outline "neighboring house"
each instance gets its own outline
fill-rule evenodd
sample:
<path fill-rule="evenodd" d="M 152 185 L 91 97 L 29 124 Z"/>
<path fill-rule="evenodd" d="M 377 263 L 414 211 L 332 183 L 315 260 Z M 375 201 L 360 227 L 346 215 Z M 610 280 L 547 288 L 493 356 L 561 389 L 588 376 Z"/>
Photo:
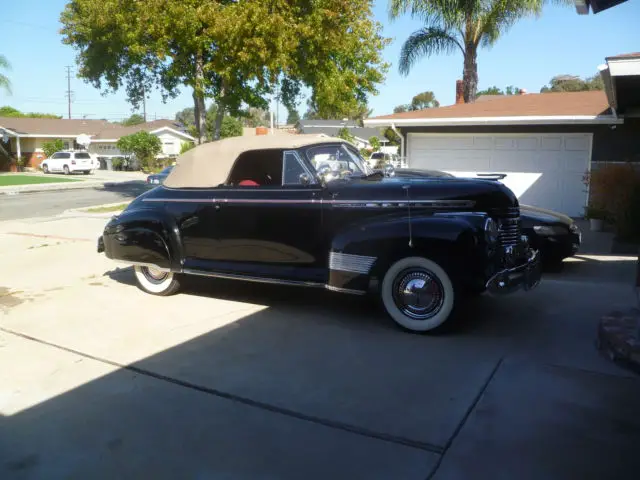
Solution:
<path fill-rule="evenodd" d="M 91 138 L 87 151 L 100 160 L 101 168 L 110 168 L 112 158 L 124 155 L 116 148 L 116 143 L 120 138 L 143 130 L 158 136 L 162 142 L 162 153 L 159 157 L 170 157 L 179 155 L 182 142 L 195 142 L 194 138 L 180 129 L 178 124 L 170 120 L 156 120 L 133 126 L 127 127 L 102 120 L 20 118 L 0 117 L 0 138 L 6 150 L 13 154 L 25 156 L 28 161 L 27 165 L 36 169 L 45 157 L 42 147 L 43 143 L 57 139 L 61 139 L 64 143 L 64 149 L 85 149 L 77 143 L 78 136 L 85 135 Z"/>
<path fill-rule="evenodd" d="M 378 128 L 364 127 L 360 127 L 355 121 L 349 120 L 305 120 L 298 121 L 296 127 L 299 133 L 304 134 L 324 134 L 330 136 L 336 136 L 342 128 L 347 128 L 354 138 L 354 142 L 359 149 L 372 147 L 369 141 L 371 137 L 376 137 L 380 139 L 384 139 Z"/>
<path fill-rule="evenodd" d="M 582 179 L 586 172 L 606 162 L 640 161 L 640 53 L 607 58 L 607 64 L 599 67 L 607 90 L 565 93 L 523 94 L 482 100 L 472 104 L 464 104 L 459 82 L 456 86 L 457 101 L 455 105 L 365 119 L 364 124 L 371 127 L 392 127 L 402 135 L 401 153 L 410 168 L 440 169 L 458 176 L 474 176 L 478 173 L 506 173 L 505 184 L 510 187 L 523 203 L 552 209 L 574 216 L 582 216 L 588 199 L 588 190 Z"/>

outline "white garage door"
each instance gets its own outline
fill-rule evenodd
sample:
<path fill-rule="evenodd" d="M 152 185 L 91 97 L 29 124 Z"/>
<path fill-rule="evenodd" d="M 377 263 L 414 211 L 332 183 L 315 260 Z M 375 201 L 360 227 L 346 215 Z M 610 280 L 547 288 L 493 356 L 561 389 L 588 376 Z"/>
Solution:
<path fill-rule="evenodd" d="M 409 167 L 442 170 L 458 176 L 474 176 L 478 173 L 504 173 L 508 176 L 502 181 L 518 196 L 520 203 L 551 209 L 573 216 L 583 216 L 587 198 L 586 188 L 582 182 L 583 176 L 589 168 L 591 149 L 591 134 L 518 134 L 474 135 L 409 133 L 407 137 L 407 154 Z"/>

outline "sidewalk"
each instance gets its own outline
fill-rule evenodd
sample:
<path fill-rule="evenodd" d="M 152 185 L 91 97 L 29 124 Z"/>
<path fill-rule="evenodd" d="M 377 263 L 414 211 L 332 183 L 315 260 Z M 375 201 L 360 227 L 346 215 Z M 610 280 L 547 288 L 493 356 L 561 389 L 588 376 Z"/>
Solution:
<path fill-rule="evenodd" d="M 49 191 L 80 189 L 103 187 L 111 187 L 127 183 L 138 183 L 146 181 L 147 174 L 140 172 L 123 172 L 105 171 L 99 170 L 90 175 L 73 175 L 69 176 L 53 174 L 34 173 L 28 172 L 21 173 L 18 175 L 53 178 L 59 177 L 64 178 L 72 178 L 78 181 L 72 182 L 68 182 L 6 186 L 0 187 L 0 195 L 14 195 L 22 193 L 44 192 Z"/>

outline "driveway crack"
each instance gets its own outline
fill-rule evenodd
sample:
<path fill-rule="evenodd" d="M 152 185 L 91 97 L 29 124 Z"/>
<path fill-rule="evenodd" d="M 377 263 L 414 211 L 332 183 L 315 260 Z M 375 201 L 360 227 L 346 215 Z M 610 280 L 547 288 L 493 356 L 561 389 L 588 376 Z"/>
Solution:
<path fill-rule="evenodd" d="M 496 364 L 490 373 L 466 412 L 442 450 L 441 449 L 441 454 L 426 480 L 432 480 L 437 472 L 447 452 L 462 429 L 484 394 L 505 359 L 501 357 Z"/>

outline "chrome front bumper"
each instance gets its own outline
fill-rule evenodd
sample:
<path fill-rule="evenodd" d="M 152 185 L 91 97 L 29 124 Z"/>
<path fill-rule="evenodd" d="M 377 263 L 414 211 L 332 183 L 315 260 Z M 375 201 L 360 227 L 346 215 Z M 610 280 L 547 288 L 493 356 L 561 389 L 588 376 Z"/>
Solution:
<path fill-rule="evenodd" d="M 490 294 L 501 295 L 512 293 L 521 289 L 527 290 L 531 290 L 539 285 L 541 278 L 541 268 L 539 252 L 531 249 L 526 263 L 512 268 L 502 270 L 493 275 L 486 283 L 487 290 Z"/>

